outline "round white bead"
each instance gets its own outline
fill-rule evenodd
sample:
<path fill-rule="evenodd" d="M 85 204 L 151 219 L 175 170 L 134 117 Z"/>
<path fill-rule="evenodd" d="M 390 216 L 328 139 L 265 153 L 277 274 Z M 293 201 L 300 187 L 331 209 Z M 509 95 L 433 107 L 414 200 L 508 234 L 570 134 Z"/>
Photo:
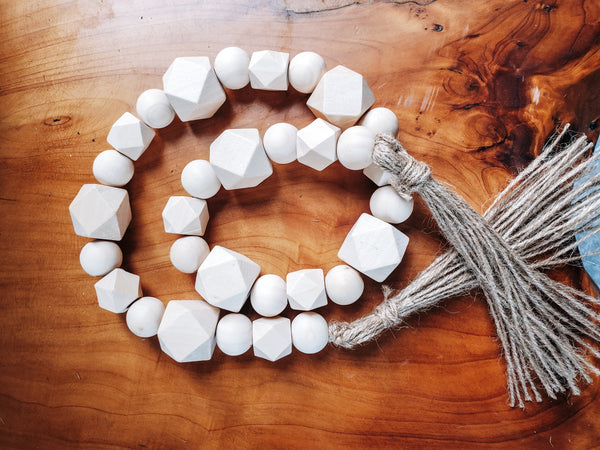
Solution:
<path fill-rule="evenodd" d="M 215 173 L 213 166 L 206 160 L 195 160 L 188 163 L 184 168 L 181 175 L 181 181 L 184 188 L 191 196 L 203 199 L 209 198 L 213 196 L 219 191 L 221 184 Z"/>
<path fill-rule="evenodd" d="M 353 126 L 344 131 L 340 136 L 337 143 L 337 155 L 340 162 L 344 167 L 353 170 L 358 170 L 366 168 L 372 163 L 372 159 L 371 155 L 373 150 L 375 134 L 369 129 L 363 126 Z"/>
<path fill-rule="evenodd" d="M 325 278 L 325 284 L 327 295 L 331 301 L 339 305 L 348 305 L 353 303 L 361 297 L 364 289 L 364 282 L 358 271 L 347 265 L 338 265 L 329 270 Z"/>
<path fill-rule="evenodd" d="M 382 107 L 378 107 L 369 111 L 365 116 L 361 122 L 361 125 L 366 127 L 376 134 L 387 134 L 394 137 L 397 135 L 399 128 L 398 120 L 394 112 L 387 108 Z"/>
<path fill-rule="evenodd" d="M 127 184 L 133 176 L 134 172 L 134 165 L 132 160 L 115 150 L 111 149 L 102 152 L 97 155 L 93 163 L 93 173 L 96 179 L 101 183 L 110 186 L 118 187 Z"/>
<path fill-rule="evenodd" d="M 266 317 L 272 317 L 281 313 L 287 305 L 286 282 L 279 276 L 272 274 L 268 274 L 262 276 L 257 279 L 251 291 L 250 299 L 253 309 L 259 314 Z"/>
<path fill-rule="evenodd" d="M 291 325 L 292 343 L 296 349 L 303 353 L 310 354 L 316 353 L 323 349 L 327 344 L 329 339 L 328 330 L 328 325 L 325 319 L 319 314 L 312 312 L 304 312 L 294 318 Z"/>
<path fill-rule="evenodd" d="M 208 255 L 210 251 L 209 247 L 205 240 L 198 236 L 186 236 L 176 240 L 172 245 L 170 251 L 170 258 L 173 265 L 177 270 L 186 273 L 195 273 Z"/>
<path fill-rule="evenodd" d="M 214 62 L 214 70 L 219 80 L 223 86 L 229 89 L 240 89 L 246 86 L 249 82 L 249 70 L 248 70 L 250 59 L 248 53 L 242 49 L 237 47 L 227 47 L 220 51 L 217 55 Z"/>
<path fill-rule="evenodd" d="M 408 219 L 412 213 L 414 204 L 412 197 L 403 197 L 398 194 L 393 187 L 388 185 L 378 188 L 372 195 L 370 201 L 370 210 L 374 216 L 386 222 L 394 224 L 400 223 Z"/>
<path fill-rule="evenodd" d="M 298 131 L 296 127 L 288 123 L 276 123 L 267 129 L 263 138 L 263 144 L 265 151 L 270 159 L 276 163 L 281 164 L 285 164 L 293 162 L 297 156 L 296 148 L 297 134 Z"/>
<path fill-rule="evenodd" d="M 236 356 L 245 353 L 252 345 L 253 336 L 252 333 L 252 322 L 246 315 L 233 313 L 225 316 L 219 321 L 216 330 L 216 341 L 217 345 L 222 352 L 230 356 Z"/>
<path fill-rule="evenodd" d="M 149 126 L 153 128 L 163 128 L 169 125 L 174 119 L 175 113 L 164 91 L 157 89 L 150 89 L 143 92 L 138 98 L 136 104 L 137 115 Z"/>
<path fill-rule="evenodd" d="M 293 88 L 302 93 L 311 93 L 321 78 L 325 71 L 325 63 L 322 57 L 316 53 L 312 52 L 302 52 L 297 55 L 291 60 L 288 71 L 289 81 Z"/>
<path fill-rule="evenodd" d="M 123 257 L 121 249 L 115 242 L 98 240 L 87 243 L 80 252 L 80 263 L 84 271 L 91 276 L 104 276 L 121 265 Z"/>
<path fill-rule="evenodd" d="M 126 319 L 127 325 L 131 332 L 140 337 L 147 338 L 156 335 L 165 309 L 164 304 L 159 299 L 152 297 L 142 297 L 133 303 L 129 308 L 126 315 Z"/>

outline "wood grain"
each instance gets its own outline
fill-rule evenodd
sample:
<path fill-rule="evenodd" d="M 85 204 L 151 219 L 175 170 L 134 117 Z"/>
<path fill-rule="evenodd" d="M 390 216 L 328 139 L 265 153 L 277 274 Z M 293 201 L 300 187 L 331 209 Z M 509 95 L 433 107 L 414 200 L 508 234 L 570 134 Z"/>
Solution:
<path fill-rule="evenodd" d="M 600 3 L 594 0 L 536 1 L 324 1 L 274 0 L 268 2 L 52 1 L 33 2 L 0 2 L 0 206 L 3 219 L 0 223 L 0 445 L 5 448 L 124 447 L 183 448 L 275 447 L 279 448 L 338 447 L 563 447 L 588 448 L 597 444 L 600 433 L 600 405 L 597 380 L 580 394 L 513 411 L 507 405 L 504 374 L 493 327 L 480 294 L 448 300 L 439 308 L 411 319 L 407 327 L 355 352 L 328 349 L 317 356 L 296 354 L 273 365 L 248 355 L 233 359 L 216 352 L 212 362 L 180 365 L 161 353 L 155 339 L 140 340 L 127 331 L 124 319 L 98 308 L 91 279 L 80 268 L 77 254 L 87 240 L 74 236 L 67 208 L 83 182 L 93 182 L 91 167 L 95 155 L 108 147 L 105 138 L 112 123 L 125 111 L 133 111 L 136 98 L 144 89 L 161 86 L 161 75 L 176 55 L 214 55 L 224 46 L 237 45 L 249 50 L 315 51 L 323 55 L 329 68 L 341 63 L 364 74 L 378 99 L 376 105 L 392 108 L 400 119 L 400 137 L 406 147 L 480 211 L 515 172 L 529 162 L 558 123 L 572 122 L 576 129 L 596 139 L 600 113 Z M 360 173 L 351 173 L 337 164 L 320 173 L 293 164 L 276 167 L 275 174 L 257 189 L 221 193 L 209 202 L 211 218 L 207 240 L 244 253 L 262 265 L 263 272 L 282 274 L 304 267 L 332 268 L 340 244 L 356 217 L 367 210 L 372 186 Z M 136 165 L 136 175 L 128 187 L 135 217 L 123 241 L 126 268 L 141 275 L 145 294 L 164 300 L 194 298 L 193 277 L 175 272 L 168 260 L 168 248 L 176 237 L 163 232 L 160 213 L 169 196 L 183 193 L 178 176 L 188 160 L 206 157 L 210 142 L 227 127 L 256 127 L 262 131 L 280 120 L 302 127 L 312 119 L 300 94 L 255 92 L 249 89 L 228 93 L 229 100 L 213 119 L 184 124 L 178 121 L 160 134 Z M 411 237 L 406 259 L 389 282 L 400 289 L 433 260 L 445 245 L 423 204 L 417 201 L 415 215 L 400 228 Z M 357 306 L 323 308 L 326 318 L 352 319 L 371 310 L 381 299 L 378 285 L 368 282 L 365 298 Z M 577 269 L 555 273 L 559 279 L 591 287 Z"/>

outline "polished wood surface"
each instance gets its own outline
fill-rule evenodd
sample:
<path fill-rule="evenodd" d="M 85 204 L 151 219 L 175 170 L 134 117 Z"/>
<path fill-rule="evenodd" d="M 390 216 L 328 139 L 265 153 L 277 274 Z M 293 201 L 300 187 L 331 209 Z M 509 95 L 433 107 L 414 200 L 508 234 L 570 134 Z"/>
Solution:
<path fill-rule="evenodd" d="M 557 124 L 568 122 L 595 140 L 600 117 L 600 2 L 593 0 L 396 1 L 290 0 L 222 2 L 160 1 L 4 1 L 0 2 L 0 211 L 0 447 L 54 448 L 77 447 L 223 448 L 246 447 L 307 448 L 423 447 L 590 448 L 600 438 L 599 382 L 584 387 L 580 396 L 568 396 L 520 410 L 508 408 L 504 370 L 493 327 L 480 293 L 445 301 L 440 307 L 412 318 L 406 326 L 355 352 L 329 348 L 315 356 L 296 353 L 274 364 L 248 354 L 234 359 L 217 352 L 211 362 L 178 364 L 161 352 L 156 339 L 138 339 L 127 330 L 124 318 L 98 308 L 91 278 L 79 267 L 78 252 L 87 240 L 74 235 L 67 207 L 83 183 L 94 182 L 90 167 L 96 154 L 107 148 L 106 136 L 112 123 L 125 111 L 133 111 L 137 95 L 147 88 L 161 87 L 161 76 L 175 56 L 214 55 L 223 47 L 237 45 L 249 50 L 315 51 L 323 55 L 329 68 L 341 63 L 365 75 L 377 98 L 376 106 L 393 108 L 400 120 L 400 137 L 406 147 L 480 211 L 516 171 L 530 161 Z M 262 266 L 264 273 L 284 274 L 300 268 L 322 267 L 325 271 L 337 264 L 336 252 L 357 215 L 366 211 L 373 185 L 358 172 L 348 172 L 337 163 L 319 174 L 297 163 L 275 167 L 275 174 L 256 189 L 220 193 L 208 202 L 211 216 L 206 240 L 244 253 Z M 312 117 L 300 94 L 257 92 L 248 88 L 228 94 L 228 101 L 211 120 L 171 124 L 136 164 L 136 177 L 129 185 L 134 219 L 122 243 L 126 268 L 141 275 L 144 293 L 164 300 L 196 298 L 192 276 L 177 273 L 168 260 L 168 248 L 177 236 L 164 233 L 160 213 L 169 196 L 184 193 L 178 177 L 188 160 L 207 157 L 209 144 L 226 128 L 256 127 L 263 132 L 271 124 L 285 120 L 302 128 Z M 424 205 L 418 200 L 413 218 L 398 227 L 412 239 L 405 260 L 388 282 L 397 289 L 406 285 L 446 246 Z M 321 311 L 329 319 L 352 319 L 368 312 L 382 299 L 378 284 L 368 281 L 364 300 L 351 307 L 328 306 Z M 555 273 L 558 278 L 591 289 L 584 276 L 577 269 Z"/>

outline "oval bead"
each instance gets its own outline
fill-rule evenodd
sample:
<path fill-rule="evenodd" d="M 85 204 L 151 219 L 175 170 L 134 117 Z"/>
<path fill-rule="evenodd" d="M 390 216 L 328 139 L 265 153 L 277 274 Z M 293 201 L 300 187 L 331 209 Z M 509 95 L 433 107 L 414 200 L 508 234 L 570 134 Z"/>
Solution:
<path fill-rule="evenodd" d="M 394 137 L 397 135 L 399 128 L 398 120 L 394 112 L 387 108 L 383 107 L 378 107 L 369 111 L 361 121 L 361 125 L 366 127 L 376 134 L 387 134 Z"/>
<path fill-rule="evenodd" d="M 156 335 L 165 309 L 164 304 L 159 299 L 152 297 L 142 297 L 133 303 L 129 308 L 126 315 L 126 319 L 127 325 L 131 332 L 137 336 L 147 338 Z"/>
<path fill-rule="evenodd" d="M 252 345 L 253 336 L 252 333 L 252 322 L 248 317 L 242 314 L 233 313 L 225 316 L 219 321 L 216 330 L 216 341 L 217 345 L 222 352 L 230 356 L 237 356 L 246 352 Z"/>
<path fill-rule="evenodd" d="M 400 196 L 392 186 L 386 185 L 375 190 L 370 199 L 370 210 L 374 216 L 388 223 L 395 224 L 403 222 L 409 218 L 412 213 L 414 205 L 412 197 L 408 197 Z"/>
<path fill-rule="evenodd" d="M 292 342 L 294 347 L 300 352 L 308 354 L 313 354 L 319 352 L 327 345 L 329 338 L 328 329 L 328 325 L 326 321 L 320 314 L 312 312 L 304 312 L 295 317 L 292 322 L 291 326 Z"/>
<path fill-rule="evenodd" d="M 364 288 L 364 281 L 358 272 L 350 266 L 341 264 L 330 269 L 325 278 L 325 284 L 327 295 L 331 301 L 339 305 L 348 305 L 357 301 L 362 295 Z"/>
<path fill-rule="evenodd" d="M 98 277 L 103 276 L 107 274 L 122 264 L 123 255 L 121 249 L 115 242 L 101 240 L 97 240 L 88 243 L 83 247 L 80 253 L 80 263 L 84 271 L 90 275 Z"/>
<path fill-rule="evenodd" d="M 138 98 L 136 104 L 136 110 L 138 115 L 144 123 L 153 128 L 163 128 L 169 125 L 174 119 L 175 113 L 164 91 L 157 89 L 150 89 L 143 92 Z"/>
<path fill-rule="evenodd" d="M 181 183 L 184 188 L 191 196 L 202 199 L 207 199 L 214 196 L 220 190 L 221 184 L 210 162 L 206 160 L 195 160 L 188 163 L 184 168 L 181 174 Z"/>
<path fill-rule="evenodd" d="M 274 162 L 280 164 L 286 164 L 295 161 L 297 156 L 296 148 L 297 134 L 298 131 L 296 127 L 288 123 L 276 123 L 267 129 L 263 138 L 263 145 L 268 157 Z"/>
<path fill-rule="evenodd" d="M 220 51 L 217 55 L 214 62 L 214 69 L 217 76 L 222 85 L 229 89 L 240 89 L 246 86 L 249 82 L 249 65 L 250 59 L 248 53 L 238 47 L 227 47 Z"/>
<path fill-rule="evenodd" d="M 92 171 L 96 179 L 102 184 L 115 187 L 119 187 L 123 186 L 129 182 L 133 176 L 134 172 L 134 166 L 133 161 L 116 150 L 111 149 L 102 152 L 97 155 L 93 163 Z"/>
<path fill-rule="evenodd" d="M 340 136 L 337 143 L 337 155 L 340 162 L 344 167 L 353 170 L 360 170 L 366 168 L 372 163 L 372 159 L 371 155 L 373 150 L 375 135 L 371 130 L 363 126 L 353 126 L 344 131 Z"/>
<path fill-rule="evenodd" d="M 280 276 L 272 274 L 268 274 L 262 276 L 257 279 L 251 291 L 250 299 L 253 309 L 259 314 L 266 317 L 271 317 L 276 316 L 282 312 L 287 305 L 287 298 L 286 283 Z"/>
<path fill-rule="evenodd" d="M 293 57 L 290 63 L 288 70 L 289 82 L 293 88 L 302 93 L 312 93 L 325 71 L 325 63 L 322 57 L 316 53 L 312 52 L 302 52 Z"/>
<path fill-rule="evenodd" d="M 205 240 L 198 236 L 186 236 L 178 239 L 172 244 L 170 251 L 170 259 L 174 267 L 178 270 L 184 273 L 195 273 L 208 255 L 210 251 L 209 247 Z"/>

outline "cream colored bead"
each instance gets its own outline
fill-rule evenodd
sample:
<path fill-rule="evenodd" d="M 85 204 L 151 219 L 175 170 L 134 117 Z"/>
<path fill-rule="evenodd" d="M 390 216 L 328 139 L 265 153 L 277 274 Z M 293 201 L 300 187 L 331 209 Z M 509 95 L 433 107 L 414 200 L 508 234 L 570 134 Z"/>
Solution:
<path fill-rule="evenodd" d="M 291 327 L 292 341 L 295 348 L 299 351 L 306 354 L 314 354 L 319 352 L 327 345 L 329 338 L 328 325 L 325 319 L 319 314 L 312 312 L 305 312 L 296 316 L 291 323 Z"/>
<path fill-rule="evenodd" d="M 138 115 L 144 123 L 153 128 L 158 129 L 168 126 L 173 120 L 175 116 L 175 112 L 172 107 L 166 94 L 161 89 L 148 89 L 139 96 L 136 103 L 136 110 Z"/>
<path fill-rule="evenodd" d="M 336 145 L 340 132 L 339 128 L 319 118 L 297 132 L 297 158 L 299 162 L 319 171 L 323 170 L 337 160 Z"/>
<path fill-rule="evenodd" d="M 325 278 L 325 285 L 328 298 L 333 302 L 340 305 L 348 305 L 357 301 L 362 295 L 364 288 L 364 283 L 359 273 L 351 267 L 346 265 L 338 265 L 329 270 Z"/>
<path fill-rule="evenodd" d="M 110 186 L 118 187 L 123 186 L 129 182 L 133 176 L 134 172 L 134 166 L 132 160 L 115 150 L 110 149 L 102 152 L 97 155 L 94 161 L 92 170 L 95 177 L 100 183 Z"/>
<path fill-rule="evenodd" d="M 376 134 L 387 134 L 393 137 L 397 135 L 399 128 L 398 120 L 394 112 L 387 108 L 381 107 L 377 107 L 367 112 L 361 121 L 361 125 L 366 127 Z"/>
<path fill-rule="evenodd" d="M 267 274 L 258 278 L 252 288 L 250 298 L 253 309 L 259 314 L 266 317 L 271 317 L 276 316 L 282 312 L 287 306 L 286 282 L 280 276 L 272 274 Z"/>
<path fill-rule="evenodd" d="M 254 89 L 277 91 L 285 91 L 288 87 L 288 73 L 289 53 L 266 50 L 253 53 L 249 65 L 249 72 L 251 87 Z"/>
<path fill-rule="evenodd" d="M 130 113 L 126 112 L 114 123 L 107 137 L 107 142 L 118 151 L 132 160 L 135 161 L 143 154 L 150 144 L 156 132 Z"/>
<path fill-rule="evenodd" d="M 205 240 L 198 236 L 186 236 L 176 240 L 172 245 L 170 249 L 170 259 L 174 267 L 178 270 L 184 273 L 195 273 L 208 255 L 210 251 L 209 247 Z"/>
<path fill-rule="evenodd" d="M 85 272 L 92 276 L 103 276 L 122 264 L 123 256 L 121 249 L 116 243 L 111 241 L 96 240 L 86 244 L 82 249 L 80 253 L 80 264 Z"/>
<path fill-rule="evenodd" d="M 286 279 L 287 291 L 287 295 L 289 302 L 291 308 L 295 310 L 309 311 L 327 305 L 327 299 L 325 290 L 323 269 L 303 269 L 297 271 L 288 273 Z"/>
<path fill-rule="evenodd" d="M 354 126 L 345 130 L 340 136 L 337 143 L 337 155 L 338 159 L 343 166 L 352 170 L 362 170 L 369 166 L 372 162 L 371 154 L 373 150 L 375 135 L 371 130 L 363 126 Z"/>
<path fill-rule="evenodd" d="M 233 313 L 225 316 L 219 321 L 216 330 L 216 339 L 217 345 L 222 352 L 230 356 L 237 356 L 242 354 L 249 350 L 252 345 L 252 322 L 246 315 Z"/>
<path fill-rule="evenodd" d="M 207 199 L 214 196 L 219 191 L 221 184 L 210 162 L 206 160 L 195 160 L 188 163 L 184 168 L 181 174 L 181 181 L 183 187 L 191 196 L 202 199 Z"/>
<path fill-rule="evenodd" d="M 100 307 L 114 313 L 124 313 L 134 301 L 142 296 L 142 293 L 139 276 L 128 272 L 120 268 L 116 268 L 94 284 L 98 301 Z"/>
<path fill-rule="evenodd" d="M 217 55 L 214 62 L 214 69 L 217 76 L 222 85 L 229 89 L 240 89 L 246 86 L 249 82 L 249 65 L 250 59 L 248 53 L 239 47 L 227 47 L 220 51 Z"/>
<path fill-rule="evenodd" d="M 367 167 L 363 171 L 364 175 L 366 176 L 378 186 L 383 186 L 391 183 L 392 178 L 392 174 L 389 172 L 384 170 L 376 164 L 372 163 Z"/>
<path fill-rule="evenodd" d="M 159 299 L 152 297 L 142 297 L 132 304 L 127 311 L 126 318 L 126 322 L 128 327 L 132 333 L 139 337 L 148 338 L 156 335 L 163 315 L 165 310 L 164 304 Z"/>
<path fill-rule="evenodd" d="M 261 318 L 253 321 L 253 344 L 255 356 L 266 359 L 270 361 L 275 361 L 291 354 L 292 349 L 291 326 L 289 319 L 282 317 L 276 317 L 274 318 Z"/>
<path fill-rule="evenodd" d="M 295 161 L 297 156 L 296 147 L 297 133 L 298 131 L 296 127 L 287 123 L 276 123 L 267 129 L 263 138 L 263 143 L 265 151 L 270 160 L 279 164 L 287 164 Z"/>
<path fill-rule="evenodd" d="M 163 210 L 162 215 L 165 232 L 170 233 L 177 234 L 202 236 L 205 232 L 209 217 L 207 202 L 204 200 L 192 197 L 180 196 L 171 196 Z"/>
<path fill-rule="evenodd" d="M 325 63 L 322 57 L 316 53 L 312 52 L 303 52 L 296 55 L 290 62 L 288 71 L 289 75 L 289 81 L 293 88 L 302 93 L 311 93 L 314 89 L 325 71 Z"/>
<path fill-rule="evenodd" d="M 412 213 L 414 204 L 411 196 L 400 196 L 392 186 L 383 186 L 374 191 L 370 200 L 370 208 L 372 215 L 388 223 L 397 224 L 403 222 L 409 218 Z"/>

